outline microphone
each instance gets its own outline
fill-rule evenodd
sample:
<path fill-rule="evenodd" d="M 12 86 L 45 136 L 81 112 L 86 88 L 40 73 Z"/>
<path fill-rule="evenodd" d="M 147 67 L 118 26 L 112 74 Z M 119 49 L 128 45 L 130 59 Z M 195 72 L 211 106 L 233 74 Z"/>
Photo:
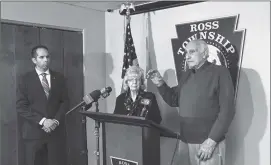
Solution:
<path fill-rule="evenodd" d="M 142 110 L 140 115 L 141 117 L 145 117 L 146 119 L 148 112 L 148 111 L 146 107 L 146 106 L 150 106 L 151 104 L 151 100 L 149 99 L 141 99 L 140 104 L 144 105 L 143 109 Z"/>
<path fill-rule="evenodd" d="M 109 96 L 111 91 L 112 91 L 112 88 L 110 87 L 105 87 L 107 88 L 103 88 L 100 90 L 96 90 L 85 96 L 83 99 L 85 101 L 86 105 L 84 105 L 85 110 L 86 109 L 90 109 L 88 108 L 92 107 L 92 103 L 95 102 L 97 102 L 100 97 L 105 98 Z"/>
<path fill-rule="evenodd" d="M 109 96 L 111 91 L 112 91 L 112 88 L 111 87 L 108 87 L 101 89 L 101 95 L 104 99 L 105 98 Z"/>
<path fill-rule="evenodd" d="M 103 96 L 101 97 L 105 98 L 109 96 L 111 91 L 112 91 L 112 88 L 110 87 L 105 87 L 107 88 L 103 88 L 100 90 L 95 90 L 89 94 L 83 97 L 83 102 L 87 105 L 88 105 L 94 102 L 97 102 L 100 97 Z"/>
<path fill-rule="evenodd" d="M 100 90 L 95 90 L 88 94 L 83 97 L 83 101 L 82 101 L 74 107 L 69 111 L 66 114 L 66 115 L 78 108 L 78 107 L 83 106 L 87 106 L 91 107 L 91 105 L 93 102 L 97 102 L 101 95 L 104 99 L 105 98 L 109 96 L 111 91 L 112 91 L 112 88 L 110 87 L 105 87 L 107 88 L 103 88 Z"/>

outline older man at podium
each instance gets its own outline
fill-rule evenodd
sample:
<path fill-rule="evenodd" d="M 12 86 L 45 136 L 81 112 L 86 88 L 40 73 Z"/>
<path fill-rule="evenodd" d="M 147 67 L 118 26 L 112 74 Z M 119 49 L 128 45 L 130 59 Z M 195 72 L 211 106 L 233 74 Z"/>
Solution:
<path fill-rule="evenodd" d="M 160 124 L 161 120 L 160 110 L 159 109 L 155 95 L 153 93 L 144 91 L 145 87 L 144 82 L 144 78 L 143 69 L 137 66 L 131 66 L 131 67 L 127 69 L 124 79 L 123 86 L 123 90 L 124 88 L 125 92 L 119 95 L 116 100 L 116 105 L 115 107 L 114 114 L 119 114 L 131 116 L 137 116 L 144 117 L 149 120 L 153 121 L 156 123 Z"/>

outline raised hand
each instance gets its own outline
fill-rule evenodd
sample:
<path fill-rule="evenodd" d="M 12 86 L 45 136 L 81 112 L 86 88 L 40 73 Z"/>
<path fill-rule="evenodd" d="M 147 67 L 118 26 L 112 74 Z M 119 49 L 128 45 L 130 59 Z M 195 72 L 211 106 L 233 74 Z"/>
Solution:
<path fill-rule="evenodd" d="M 164 81 L 162 77 L 158 71 L 153 69 L 150 69 L 147 73 L 146 77 L 147 79 L 151 79 L 151 80 L 155 85 L 159 87 L 160 86 L 164 83 Z"/>

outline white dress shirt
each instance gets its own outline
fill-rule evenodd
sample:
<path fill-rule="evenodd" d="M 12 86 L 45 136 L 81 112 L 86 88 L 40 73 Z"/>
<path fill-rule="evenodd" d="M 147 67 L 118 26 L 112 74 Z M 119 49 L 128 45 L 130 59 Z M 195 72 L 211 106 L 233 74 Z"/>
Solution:
<path fill-rule="evenodd" d="M 49 68 L 47 71 L 43 72 L 39 70 L 36 68 L 35 69 L 36 71 L 39 76 L 40 82 L 42 83 L 43 76 L 41 75 L 44 73 L 46 73 L 46 78 L 48 82 L 49 88 L 51 88 L 51 76 L 49 70 Z"/>

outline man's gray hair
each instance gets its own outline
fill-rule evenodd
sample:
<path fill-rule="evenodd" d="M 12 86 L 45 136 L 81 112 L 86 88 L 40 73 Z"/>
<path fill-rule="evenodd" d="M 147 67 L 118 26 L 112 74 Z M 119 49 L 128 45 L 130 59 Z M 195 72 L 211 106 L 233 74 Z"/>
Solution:
<path fill-rule="evenodd" d="M 208 45 L 204 40 L 200 39 L 195 39 L 197 40 L 193 40 L 188 43 L 188 44 L 193 43 L 195 44 L 199 52 L 204 52 L 204 53 L 206 60 L 209 56 L 209 50 Z"/>

